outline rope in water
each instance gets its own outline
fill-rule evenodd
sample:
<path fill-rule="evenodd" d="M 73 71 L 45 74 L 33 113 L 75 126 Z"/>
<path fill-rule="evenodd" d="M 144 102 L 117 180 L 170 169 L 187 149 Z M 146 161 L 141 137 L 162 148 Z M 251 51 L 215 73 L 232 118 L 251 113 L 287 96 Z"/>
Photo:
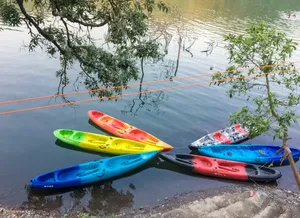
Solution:
<path fill-rule="evenodd" d="M 76 92 L 70 92 L 62 94 L 49 95 L 34 97 L 27 98 L 21 99 L 4 101 L 0 102 L 0 104 L 8 104 L 20 102 L 30 101 L 42 99 L 46 99 L 55 97 L 79 94 L 94 92 L 106 90 L 110 90 L 122 88 L 138 86 L 142 84 L 152 84 L 156 83 L 169 82 L 171 81 L 170 79 L 165 79 L 167 80 L 158 80 L 145 82 L 141 83 L 137 83 L 129 84 L 121 86 L 117 86 L 106 88 L 102 88 L 89 90 L 85 90 Z M 215 74 L 222 74 L 230 72 L 234 72 L 242 70 L 248 70 L 258 68 L 260 69 L 274 66 L 285 65 L 300 62 L 300 60 L 296 60 L 298 61 L 288 62 L 282 62 L 278 64 L 274 64 L 268 65 L 258 66 L 243 68 L 239 68 L 235 70 L 231 70 L 218 72 L 214 72 L 203 74 L 198 74 L 190 76 L 188 76 L 173 78 L 172 80 L 173 81 L 177 81 L 186 79 L 193 78 L 208 76 Z"/>
<path fill-rule="evenodd" d="M 196 83 L 177 86 L 168 87 L 140 92 L 135 92 L 124 94 L 110 96 L 106 97 L 96 98 L 85 100 L 81 100 L 77 101 L 58 104 L 49 105 L 23 109 L 17 110 L 13 110 L 4 112 L 0 112 L 0 115 L 3 115 L 17 113 L 42 109 L 57 107 L 68 105 L 73 105 L 83 103 L 91 102 L 101 100 L 118 98 L 122 96 L 128 96 L 147 93 L 151 93 L 161 91 L 165 91 L 175 89 L 183 88 L 201 85 L 204 84 L 217 83 L 215 82 L 233 81 L 239 79 L 246 78 L 257 77 L 265 75 L 271 75 L 279 73 L 288 72 L 291 70 L 277 70 L 277 71 L 265 73 L 255 74 L 250 75 L 246 76 L 241 76 L 233 78 L 229 78 L 221 80 L 217 80 L 209 81 L 208 82 L 204 81 Z M 295 68 L 295 70 L 299 70 L 300 68 Z"/>

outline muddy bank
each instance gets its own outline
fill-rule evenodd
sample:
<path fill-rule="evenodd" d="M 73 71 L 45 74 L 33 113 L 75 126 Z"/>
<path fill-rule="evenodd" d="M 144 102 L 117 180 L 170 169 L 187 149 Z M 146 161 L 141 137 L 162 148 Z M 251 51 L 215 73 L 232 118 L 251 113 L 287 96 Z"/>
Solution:
<path fill-rule="evenodd" d="M 253 217 L 257 218 L 262 217 L 273 218 L 277 217 L 282 218 L 288 218 L 299 217 L 300 211 L 300 193 L 281 189 L 256 185 L 251 186 L 238 186 L 187 193 L 162 200 L 159 204 L 155 206 L 129 210 L 125 210 L 118 214 L 106 214 L 106 216 L 113 215 L 117 217 L 132 218 L 161 217 L 166 218 L 183 217 L 188 218 L 201 217 L 205 217 L 209 218 L 214 217 L 226 217 L 230 218 Z M 30 211 L 14 209 L 6 209 L 2 208 L 0 211 L 0 218 L 9 218 L 16 217 L 29 218 L 52 217 L 50 218 L 62 217 L 62 214 L 43 212 L 45 211 Z M 74 211 L 67 217 L 78 217 L 85 211 Z"/>

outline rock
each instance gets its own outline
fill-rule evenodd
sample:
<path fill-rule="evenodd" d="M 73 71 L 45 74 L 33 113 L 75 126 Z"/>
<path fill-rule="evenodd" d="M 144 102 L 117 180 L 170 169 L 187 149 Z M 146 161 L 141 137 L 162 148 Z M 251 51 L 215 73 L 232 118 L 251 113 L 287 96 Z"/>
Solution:
<path fill-rule="evenodd" d="M 165 218 L 188 218 L 192 217 L 190 213 L 186 210 L 180 209 L 177 209 L 173 210 L 163 214 L 162 217 Z"/>

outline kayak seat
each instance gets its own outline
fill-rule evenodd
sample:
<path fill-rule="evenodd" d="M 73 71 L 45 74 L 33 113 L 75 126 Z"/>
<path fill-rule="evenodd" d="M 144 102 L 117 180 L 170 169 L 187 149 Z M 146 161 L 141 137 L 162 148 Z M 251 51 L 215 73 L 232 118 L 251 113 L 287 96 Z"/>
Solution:
<path fill-rule="evenodd" d="M 74 131 L 70 130 L 60 130 L 59 133 L 61 135 L 65 138 L 69 138 L 73 136 L 72 135 L 74 134 Z"/>
<path fill-rule="evenodd" d="M 123 165 L 128 165 L 139 162 L 141 159 L 142 161 L 142 157 L 140 156 L 139 158 L 135 158 L 130 160 L 127 160 L 120 164 Z"/>
<path fill-rule="evenodd" d="M 54 172 L 50 172 L 52 173 L 48 173 L 42 176 L 38 177 L 38 181 L 43 183 L 46 182 L 55 182 L 55 179 Z"/>
<path fill-rule="evenodd" d="M 242 150 L 229 150 L 227 151 L 224 153 L 222 153 L 226 156 L 232 157 L 233 156 L 244 156 L 242 157 L 247 156 L 245 152 Z"/>
<path fill-rule="evenodd" d="M 247 135 L 249 133 L 243 129 L 240 124 L 236 124 L 235 127 L 236 130 L 240 133 L 244 135 Z"/>
<path fill-rule="evenodd" d="M 103 113 L 96 111 L 92 111 L 92 113 L 91 113 L 94 118 L 98 119 L 104 115 Z"/>
<path fill-rule="evenodd" d="M 144 140 L 146 138 L 148 134 L 138 129 L 134 129 L 130 131 L 129 134 L 130 136 L 140 140 Z"/>
<path fill-rule="evenodd" d="M 214 132 L 213 135 L 216 140 L 220 142 L 224 142 L 226 144 L 230 144 L 230 140 L 223 134 L 220 132 Z"/>
<path fill-rule="evenodd" d="M 77 176 L 77 175 L 79 168 L 78 166 L 74 166 L 72 167 L 66 168 L 61 170 L 56 173 L 55 174 L 55 180 L 58 181 L 66 181 L 75 179 Z"/>
<path fill-rule="evenodd" d="M 87 170 L 76 174 L 76 176 L 80 177 L 89 175 L 94 174 L 98 172 L 99 175 L 103 175 L 105 173 L 99 173 L 102 172 L 101 168 L 95 168 L 97 169 Z"/>
<path fill-rule="evenodd" d="M 129 127 L 124 123 L 118 120 L 114 119 L 112 119 L 111 122 L 111 126 L 113 126 L 115 128 L 120 129 L 124 129 L 124 128 L 128 129 Z"/>
<path fill-rule="evenodd" d="M 72 136 L 72 139 L 76 141 L 80 141 L 85 137 L 85 133 L 81 132 L 76 132 L 78 133 L 74 133 L 76 134 Z"/>

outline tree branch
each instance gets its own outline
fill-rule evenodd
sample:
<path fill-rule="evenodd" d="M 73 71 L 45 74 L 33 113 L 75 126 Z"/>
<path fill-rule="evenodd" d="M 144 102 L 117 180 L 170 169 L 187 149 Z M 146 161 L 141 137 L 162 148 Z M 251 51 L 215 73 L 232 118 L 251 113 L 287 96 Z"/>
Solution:
<path fill-rule="evenodd" d="M 245 55 L 248 60 L 248 61 L 252 62 L 255 66 L 259 68 L 259 64 L 256 63 L 256 61 L 255 63 L 253 59 L 249 58 L 250 57 L 243 52 L 242 51 L 242 49 L 237 45 L 236 44 L 237 47 L 240 51 L 242 53 Z"/>
<path fill-rule="evenodd" d="M 53 17 L 54 16 L 59 16 L 65 18 L 69 21 L 75 23 L 77 23 L 84 26 L 89 27 L 101 27 L 107 24 L 109 22 L 106 20 L 102 21 L 104 22 L 98 23 L 87 23 L 83 21 L 76 19 L 72 17 L 66 16 L 60 12 L 60 11 L 57 5 L 55 0 L 50 0 L 51 8 Z"/>
<path fill-rule="evenodd" d="M 35 18 L 34 18 L 27 13 L 26 9 L 25 9 L 23 4 L 23 0 L 16 0 L 19 7 L 21 11 L 25 17 L 29 22 L 31 24 L 32 24 L 43 37 L 53 43 L 57 48 L 60 52 L 60 53 L 64 55 L 65 54 L 65 50 L 61 47 L 53 37 L 49 35 L 36 23 Z"/>
<path fill-rule="evenodd" d="M 275 119 L 276 118 L 279 122 L 279 118 L 277 113 L 275 112 L 273 103 L 272 98 L 270 94 L 270 88 L 269 79 L 267 74 L 265 74 L 266 81 L 267 91 L 268 100 L 270 105 L 271 112 Z"/>
<path fill-rule="evenodd" d="M 66 31 L 67 39 L 67 43 L 70 48 L 72 48 L 70 37 L 70 33 L 68 28 L 68 24 L 66 22 L 63 18 L 64 17 L 61 17 L 61 21 L 62 21 L 65 27 Z"/>

